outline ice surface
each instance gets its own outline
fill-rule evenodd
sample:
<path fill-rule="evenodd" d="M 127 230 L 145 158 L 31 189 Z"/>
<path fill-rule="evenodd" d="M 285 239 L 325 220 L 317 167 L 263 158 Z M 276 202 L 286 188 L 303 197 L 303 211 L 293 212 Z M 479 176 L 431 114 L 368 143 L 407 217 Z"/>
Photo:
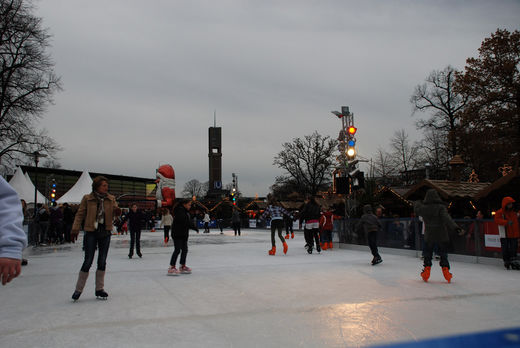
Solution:
<path fill-rule="evenodd" d="M 129 236 L 113 236 L 107 263 L 105 287 L 110 296 L 107 301 L 96 300 L 94 294 L 94 264 L 80 301 L 72 304 L 71 297 L 83 258 L 80 244 L 25 250 L 30 265 L 22 267 L 22 275 L 0 290 L 1 311 L 0 320 L 0 347 L 322 347 L 336 347 L 376 345 L 520 326 L 520 272 L 506 270 L 497 265 L 476 264 L 452 261 L 452 284 L 445 283 L 437 263 L 433 266 L 431 280 L 425 284 L 420 277 L 421 262 L 418 258 L 382 253 L 384 263 L 372 267 L 369 250 L 334 249 L 308 255 L 303 247 L 304 241 L 301 232 L 288 241 L 290 251 L 284 256 L 279 239 L 277 256 L 267 256 L 271 238 L 267 230 L 245 230 L 240 238 L 227 229 L 223 236 L 212 230 L 211 234 L 191 234 L 187 264 L 193 269 L 193 274 L 170 277 L 166 276 L 173 245 L 163 246 L 162 231 L 143 233 L 143 258 L 127 258 Z"/>

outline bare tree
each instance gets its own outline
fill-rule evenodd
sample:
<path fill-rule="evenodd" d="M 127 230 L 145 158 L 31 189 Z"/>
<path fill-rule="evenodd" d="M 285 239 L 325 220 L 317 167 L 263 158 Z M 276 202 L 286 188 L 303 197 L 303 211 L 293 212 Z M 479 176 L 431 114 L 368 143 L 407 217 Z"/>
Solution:
<path fill-rule="evenodd" d="M 439 173 L 448 168 L 448 163 L 451 157 L 450 156 L 447 145 L 448 141 L 447 135 L 436 131 L 432 129 L 429 129 L 424 132 L 424 137 L 420 143 L 420 157 L 423 162 L 429 164 L 431 169 L 435 173 Z"/>
<path fill-rule="evenodd" d="M 321 136 L 319 133 L 315 132 L 302 138 L 297 138 L 282 145 L 283 149 L 275 157 L 273 163 L 286 171 L 282 181 L 290 181 L 291 178 L 302 193 L 315 194 L 320 190 L 326 190 L 331 181 L 331 171 L 335 161 L 333 154 L 337 145 L 337 141 L 327 136 Z"/>
<path fill-rule="evenodd" d="M 55 92 L 61 89 L 60 80 L 53 71 L 54 63 L 46 50 L 49 46 L 50 35 L 46 29 L 42 28 L 41 19 L 32 14 L 34 9 L 30 0 L 0 0 L 0 163 L 4 166 L 9 166 L 21 160 L 25 155 L 34 151 L 45 153 L 53 157 L 55 153 L 61 149 L 57 143 L 47 135 L 46 130 L 37 130 L 36 121 L 41 118 L 47 107 L 52 101 L 52 97 Z"/>
<path fill-rule="evenodd" d="M 373 163 L 373 168 L 375 176 L 382 178 L 387 178 L 395 174 L 395 169 L 394 164 L 392 160 L 392 156 L 386 151 L 379 147 L 376 154 L 375 159 Z"/>
<path fill-rule="evenodd" d="M 51 158 L 50 159 L 46 159 L 42 165 L 42 167 L 47 168 L 59 169 L 62 167 L 60 162 L 55 159 Z"/>
<path fill-rule="evenodd" d="M 448 146 L 451 156 L 457 154 L 458 150 L 457 131 L 460 125 L 460 118 L 463 110 L 469 98 L 464 94 L 458 93 L 454 90 L 457 70 L 448 65 L 444 70 L 440 71 L 436 70 L 432 71 L 424 84 L 416 86 L 415 91 L 410 100 L 413 105 L 413 111 L 431 111 L 432 113 L 430 118 L 426 120 L 419 120 L 417 123 L 417 128 L 426 130 L 430 129 L 435 130 L 440 137 L 448 136 L 449 141 Z"/>
<path fill-rule="evenodd" d="M 390 141 L 391 155 L 392 160 L 396 168 L 402 172 L 406 173 L 410 170 L 415 168 L 418 161 L 419 149 L 418 143 L 410 144 L 409 135 L 402 129 L 395 132 L 393 137 Z"/>
<path fill-rule="evenodd" d="M 193 179 L 184 184 L 184 188 L 183 186 L 182 196 L 186 198 L 190 198 L 194 196 L 198 197 L 202 197 L 206 195 L 208 183 L 202 183 L 196 179 Z"/>

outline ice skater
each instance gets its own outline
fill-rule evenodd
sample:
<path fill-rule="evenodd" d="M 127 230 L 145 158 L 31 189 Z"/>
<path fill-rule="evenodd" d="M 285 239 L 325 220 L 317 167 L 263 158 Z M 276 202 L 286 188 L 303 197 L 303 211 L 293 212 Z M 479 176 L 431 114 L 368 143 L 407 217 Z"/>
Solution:
<path fill-rule="evenodd" d="M 319 232 L 320 208 L 314 197 L 307 197 L 305 203 L 306 203 L 300 215 L 300 227 L 304 224 L 304 235 L 306 243 L 305 247 L 308 253 L 312 254 L 314 243 L 314 239 L 316 243 L 316 249 L 319 254 L 321 252 Z"/>
<path fill-rule="evenodd" d="M 333 221 L 334 220 L 333 216 L 333 212 L 328 208 L 320 217 L 320 238 L 322 250 L 333 249 L 332 239 Z"/>
<path fill-rule="evenodd" d="M 356 231 L 358 234 L 362 228 L 367 236 L 369 247 L 373 257 L 371 264 L 376 265 L 383 261 L 378 251 L 377 244 L 377 235 L 382 226 L 377 216 L 373 214 L 371 205 L 368 204 L 363 207 L 363 214 L 356 226 Z"/>
<path fill-rule="evenodd" d="M 134 247 L 135 246 L 136 253 L 140 259 L 142 257 L 140 240 L 141 236 L 141 227 L 144 220 L 145 216 L 138 208 L 136 203 L 132 203 L 130 211 L 127 213 L 126 217 L 128 224 L 130 232 L 130 245 L 128 257 L 131 259 L 133 257 Z"/>
<path fill-rule="evenodd" d="M 519 220 L 518 222 L 519 214 L 514 210 L 513 203 L 516 201 L 511 197 L 504 197 L 502 201 L 502 207 L 495 214 L 494 221 L 498 226 L 504 264 L 504 268 L 508 269 L 512 268 L 518 270 L 520 269 L 520 264 L 516 257 L 517 256 L 518 242 L 520 235 Z"/>
<path fill-rule="evenodd" d="M 426 193 L 424 200 L 421 202 L 415 202 L 414 207 L 415 214 L 423 218 L 425 226 L 424 240 L 425 244 L 424 249 L 424 268 L 420 275 L 426 283 L 430 276 L 432 262 L 433 249 L 436 244 L 440 258 L 440 265 L 445 279 L 450 283 L 453 276 L 450 272 L 450 265 L 448 261 L 448 256 L 447 251 L 449 243 L 449 230 L 455 230 L 458 234 L 462 230 L 451 218 L 444 203 L 439 196 L 435 189 L 429 189 Z"/>
<path fill-rule="evenodd" d="M 71 238 L 73 242 L 77 239 L 81 227 L 84 223 L 84 261 L 78 276 L 75 290 L 71 298 L 75 301 L 78 300 L 84 288 L 94 258 L 95 250 L 98 249 L 98 254 L 97 267 L 95 281 L 95 294 L 98 299 L 107 299 L 108 294 L 104 289 L 104 281 L 106 265 L 106 260 L 109 248 L 114 217 L 120 215 L 121 212 L 113 195 L 108 194 L 108 179 L 102 176 L 97 176 L 92 183 L 92 193 L 84 195 L 77 211 L 71 231 Z"/>
<path fill-rule="evenodd" d="M 232 218 L 231 217 L 232 222 L 232 226 L 234 231 L 234 235 L 237 236 L 237 232 L 239 237 L 241 234 L 241 218 L 239 209 L 237 207 L 233 207 Z"/>
<path fill-rule="evenodd" d="M 168 275 L 175 276 L 182 274 L 189 274 L 192 272 L 191 268 L 186 266 L 186 261 L 188 250 L 188 245 L 189 229 L 192 229 L 198 232 L 198 228 L 194 224 L 189 212 L 192 203 L 191 200 L 180 199 L 174 210 L 174 217 L 172 227 L 172 237 L 174 245 L 174 250 L 170 262 L 170 266 L 167 272 Z M 178 270 L 176 267 L 176 260 L 180 253 L 180 266 Z"/>
<path fill-rule="evenodd" d="M 165 247 L 168 243 L 169 239 L 169 235 L 172 223 L 173 223 L 173 218 L 170 212 L 169 208 L 164 208 L 163 211 L 160 227 L 164 227 L 164 239 Z"/>
<path fill-rule="evenodd" d="M 268 252 L 269 255 L 275 255 L 276 253 L 275 232 L 277 231 L 283 246 L 283 251 L 285 255 L 288 250 L 288 246 L 282 234 L 282 230 L 284 226 L 283 218 L 284 214 L 290 216 L 292 220 L 292 215 L 281 206 L 273 197 L 269 197 L 269 205 L 264 212 L 261 217 L 264 221 L 269 215 L 271 218 L 271 238 L 272 248 Z"/>

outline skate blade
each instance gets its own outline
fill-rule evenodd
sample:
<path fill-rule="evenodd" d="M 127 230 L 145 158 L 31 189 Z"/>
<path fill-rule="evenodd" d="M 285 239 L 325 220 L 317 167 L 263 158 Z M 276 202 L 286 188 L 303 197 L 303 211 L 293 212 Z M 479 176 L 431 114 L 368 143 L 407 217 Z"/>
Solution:
<path fill-rule="evenodd" d="M 109 298 L 107 297 L 105 297 L 97 296 L 96 298 L 99 300 L 105 301 Z"/>

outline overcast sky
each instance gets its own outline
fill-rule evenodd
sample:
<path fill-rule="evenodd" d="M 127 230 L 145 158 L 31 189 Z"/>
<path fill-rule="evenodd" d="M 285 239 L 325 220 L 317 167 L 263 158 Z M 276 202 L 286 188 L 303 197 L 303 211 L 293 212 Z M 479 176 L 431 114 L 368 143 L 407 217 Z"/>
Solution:
<path fill-rule="evenodd" d="M 39 0 L 36 13 L 53 36 L 51 54 L 56 63 L 55 70 L 62 79 L 64 90 L 55 95 L 55 104 L 50 106 L 41 124 L 64 149 L 59 155 L 62 168 L 153 178 L 158 164 L 171 163 L 176 171 L 178 193 L 189 179 L 208 180 L 208 127 L 212 126 L 214 110 L 223 135 L 223 185 L 232 181 L 231 173 L 237 173 L 241 192 L 248 196 L 265 195 L 281 170 L 271 163 L 284 142 L 316 132 L 337 138 L 341 122 L 329 112 L 347 104 L 354 115 L 357 132 L 358 153 L 367 158 L 373 157 L 379 146 L 386 147 L 394 131 L 403 128 L 415 139 L 421 138 L 413 124 L 421 114 L 413 116 L 409 100 L 415 86 L 422 83 L 432 70 L 440 70 L 449 65 L 462 70 L 467 57 L 477 57 L 481 41 L 499 28 L 519 30 L 520 1 L 358 1 L 296 0 L 292 1 L 174 0 L 88 0 Z"/>

